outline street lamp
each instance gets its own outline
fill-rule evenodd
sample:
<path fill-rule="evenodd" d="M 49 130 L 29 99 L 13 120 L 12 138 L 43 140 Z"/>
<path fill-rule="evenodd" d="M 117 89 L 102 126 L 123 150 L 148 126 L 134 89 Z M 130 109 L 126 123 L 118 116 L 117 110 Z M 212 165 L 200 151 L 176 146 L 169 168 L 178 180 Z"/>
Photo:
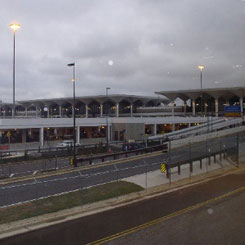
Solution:
<path fill-rule="evenodd" d="M 20 28 L 20 24 L 17 23 L 13 23 L 9 25 L 9 28 L 12 29 L 13 33 L 13 100 L 12 117 L 16 116 L 15 115 L 15 66 L 16 68 L 15 61 L 15 38 L 16 40 L 15 35 L 16 31 Z"/>
<path fill-rule="evenodd" d="M 72 162 L 75 168 L 76 166 L 77 168 L 76 157 L 76 133 L 75 129 L 76 127 L 76 123 L 75 106 L 75 63 L 71 63 L 67 65 L 70 67 L 71 65 L 73 68 L 73 76 L 72 80 L 73 84 L 73 111 L 72 109 L 73 117 L 73 162 Z"/>
<path fill-rule="evenodd" d="M 109 134 L 108 121 L 108 110 L 109 112 L 108 107 L 108 100 L 107 102 L 107 107 L 106 122 L 106 136 L 107 148 L 108 148 L 109 143 L 108 132 Z M 108 90 L 112 89 L 109 87 L 107 87 L 106 90 L 106 98 L 108 98 Z"/>
<path fill-rule="evenodd" d="M 203 108 L 203 99 L 202 84 L 202 70 L 204 69 L 204 65 L 199 65 L 198 67 L 200 70 L 200 82 L 201 94 L 200 98 L 201 96 L 201 115 L 203 111 L 202 112 Z"/>

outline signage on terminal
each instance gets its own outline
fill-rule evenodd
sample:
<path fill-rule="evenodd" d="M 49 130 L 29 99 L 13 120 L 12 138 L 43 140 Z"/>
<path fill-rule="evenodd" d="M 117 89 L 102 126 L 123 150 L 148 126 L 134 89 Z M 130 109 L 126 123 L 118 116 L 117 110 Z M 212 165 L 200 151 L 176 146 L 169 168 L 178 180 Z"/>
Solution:
<path fill-rule="evenodd" d="M 241 107 L 239 106 L 225 106 L 224 108 L 225 116 L 228 117 L 240 117 L 241 115 Z"/>

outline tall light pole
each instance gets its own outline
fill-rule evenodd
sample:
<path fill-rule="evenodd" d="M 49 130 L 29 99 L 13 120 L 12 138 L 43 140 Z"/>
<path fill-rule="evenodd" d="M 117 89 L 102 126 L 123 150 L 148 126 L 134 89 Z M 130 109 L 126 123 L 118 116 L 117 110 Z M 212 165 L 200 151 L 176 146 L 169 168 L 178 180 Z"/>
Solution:
<path fill-rule="evenodd" d="M 75 76 L 75 63 L 69 63 L 68 66 L 72 66 L 73 68 L 73 76 L 72 80 L 73 84 L 73 108 L 72 112 L 73 116 L 73 163 L 74 167 L 77 167 L 76 158 L 76 130 L 75 132 L 76 127 L 76 123 L 75 106 L 75 81 L 76 83 Z"/>
<path fill-rule="evenodd" d="M 15 39 L 16 34 L 15 36 L 16 31 L 20 28 L 20 24 L 16 23 L 13 23 L 8 26 L 12 29 L 13 33 L 13 100 L 12 117 L 16 116 L 15 115 L 15 69 L 16 65 L 15 58 L 15 47 L 16 49 L 15 41 L 16 37 Z"/>
<path fill-rule="evenodd" d="M 204 69 L 204 65 L 199 65 L 198 67 L 200 70 L 200 82 L 201 94 L 200 98 L 201 96 L 201 114 L 203 114 L 203 94 L 202 87 L 203 89 L 202 82 L 202 70 Z"/>
<path fill-rule="evenodd" d="M 108 133 L 109 135 L 108 121 L 108 110 L 109 112 L 108 107 L 108 101 L 107 102 L 107 107 L 106 122 L 106 138 L 107 148 L 108 148 L 109 142 Z M 110 87 L 106 87 L 106 99 L 108 100 L 108 90 L 112 89 Z"/>

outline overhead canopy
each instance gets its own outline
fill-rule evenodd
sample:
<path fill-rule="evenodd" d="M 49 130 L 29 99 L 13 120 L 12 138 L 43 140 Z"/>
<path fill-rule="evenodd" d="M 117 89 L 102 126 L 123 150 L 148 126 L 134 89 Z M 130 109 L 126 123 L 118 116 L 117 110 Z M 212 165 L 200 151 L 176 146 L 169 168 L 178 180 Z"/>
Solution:
<path fill-rule="evenodd" d="M 245 87 L 232 87 L 228 88 L 215 88 L 197 89 L 182 90 L 168 91 L 164 91 L 154 92 L 157 94 L 162 95 L 168 98 L 172 101 L 173 101 L 178 98 L 183 99 L 181 100 L 185 101 L 189 99 L 196 99 L 201 96 L 201 94 L 205 97 L 212 97 L 216 99 L 222 98 L 227 99 L 229 99 L 235 96 L 239 97 L 240 98 L 244 98 L 245 96 Z"/>
<path fill-rule="evenodd" d="M 119 94 L 121 95 L 115 94 L 111 94 L 107 96 L 106 95 L 88 96 L 82 96 L 84 97 L 77 96 L 76 99 L 76 103 L 83 102 L 81 103 L 88 104 L 94 101 L 98 103 L 98 104 L 102 104 L 106 102 L 106 101 L 110 101 L 116 104 L 116 103 L 120 103 L 122 101 L 126 101 L 131 104 L 132 104 L 138 101 L 142 102 L 142 104 L 146 104 L 150 102 L 152 102 L 152 104 L 156 105 L 160 103 L 168 104 L 169 103 L 169 99 L 155 96 L 147 96 L 129 95 Z M 27 106 L 44 106 L 44 105 L 48 106 L 54 104 L 62 105 L 67 104 L 67 103 L 72 104 L 73 98 L 71 97 L 64 97 L 66 98 L 62 98 L 40 99 L 32 100 L 18 101 L 17 103 L 18 105 Z"/>

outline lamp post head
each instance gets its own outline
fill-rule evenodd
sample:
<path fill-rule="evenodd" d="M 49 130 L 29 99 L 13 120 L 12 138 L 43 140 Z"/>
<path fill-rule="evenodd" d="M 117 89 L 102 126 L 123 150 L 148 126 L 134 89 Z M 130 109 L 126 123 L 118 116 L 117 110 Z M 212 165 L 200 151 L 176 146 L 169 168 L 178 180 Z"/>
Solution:
<path fill-rule="evenodd" d="M 75 63 L 70 63 L 68 64 L 66 65 L 68 66 L 75 66 Z"/>
<path fill-rule="evenodd" d="M 205 68 L 204 65 L 199 65 L 198 67 L 201 71 Z"/>
<path fill-rule="evenodd" d="M 9 28 L 13 30 L 13 32 L 15 32 L 20 28 L 20 24 L 16 23 L 11 23 L 9 26 Z"/>
<path fill-rule="evenodd" d="M 111 88 L 110 87 L 106 87 L 106 90 L 110 90 Z"/>

